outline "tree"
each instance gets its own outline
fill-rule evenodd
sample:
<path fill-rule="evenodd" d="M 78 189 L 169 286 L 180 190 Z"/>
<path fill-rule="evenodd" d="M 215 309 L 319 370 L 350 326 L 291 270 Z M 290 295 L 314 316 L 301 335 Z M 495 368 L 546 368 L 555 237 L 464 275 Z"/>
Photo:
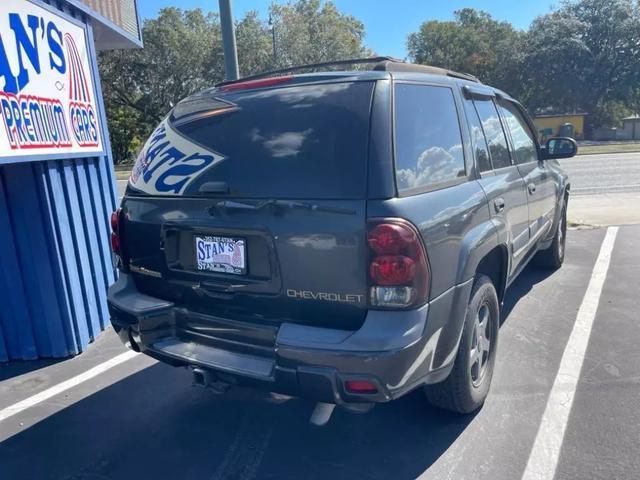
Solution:
<path fill-rule="evenodd" d="M 283 67 L 316 63 L 367 56 L 371 53 L 363 44 L 365 33 L 364 25 L 353 16 L 341 14 L 333 3 L 329 1 L 321 4 L 320 0 L 299 0 L 294 3 L 281 5 L 273 3 L 270 8 L 270 13 L 275 31 L 277 67 Z"/>
<path fill-rule="evenodd" d="M 407 46 L 412 60 L 474 74 L 484 82 L 502 89 L 519 98 L 530 110 L 583 111 L 588 113 L 588 131 L 598 126 L 614 124 L 629 111 L 640 109 L 640 2 L 636 0 L 564 0 L 558 10 L 536 18 L 527 32 L 518 32 L 509 23 L 495 21 L 489 14 L 471 9 L 465 9 L 455 12 L 455 20 L 450 22 L 428 21 L 422 24 L 418 32 L 409 35 Z"/>
<path fill-rule="evenodd" d="M 637 6 L 630 0 L 582 0 L 576 3 L 565 1 L 559 10 L 535 19 L 526 37 L 527 49 L 525 67 L 529 73 L 527 101 L 532 108 L 551 107 L 566 110 L 583 110 L 590 114 L 588 120 L 591 128 L 612 121 L 611 112 L 622 111 L 611 102 L 629 101 L 633 86 L 639 83 L 637 64 L 640 60 L 640 18 Z"/>
<path fill-rule="evenodd" d="M 627 100 L 627 105 L 634 115 L 640 115 L 640 1 L 637 1 L 633 8 L 633 16 L 634 20 L 630 34 L 635 40 L 634 47 L 630 55 L 633 58 L 631 66 L 624 81 L 626 93 L 624 95 Z"/>
<path fill-rule="evenodd" d="M 416 63 L 432 65 L 475 75 L 484 82 L 506 90 L 513 94 L 518 94 L 517 75 L 518 69 L 514 67 L 520 57 L 522 34 L 514 29 L 508 22 L 499 22 L 492 18 L 490 14 L 469 8 L 465 8 L 454 13 L 455 19 L 451 21 L 441 21 L 433 20 L 422 23 L 418 31 L 409 35 L 407 45 L 410 59 Z"/>
<path fill-rule="evenodd" d="M 236 24 L 236 35 L 240 76 L 246 76 L 275 68 L 272 50 L 272 42 L 270 29 L 267 24 L 259 19 L 258 13 L 254 11 L 249 11 L 245 17 Z"/>
<path fill-rule="evenodd" d="M 628 105 L 633 114 L 640 117 L 640 86 L 636 86 L 635 88 L 633 87 L 630 88 L 628 93 L 629 101 Z M 639 76 L 638 78 L 640 78 L 640 74 Z"/>
<path fill-rule="evenodd" d="M 145 134 L 146 130 L 140 126 L 142 125 L 140 113 L 133 109 L 125 106 L 113 105 L 107 105 L 107 109 L 109 113 L 109 129 L 111 144 L 111 148 L 114 159 L 125 160 L 132 159 L 136 152 L 135 147 L 141 144 L 141 136 Z"/>

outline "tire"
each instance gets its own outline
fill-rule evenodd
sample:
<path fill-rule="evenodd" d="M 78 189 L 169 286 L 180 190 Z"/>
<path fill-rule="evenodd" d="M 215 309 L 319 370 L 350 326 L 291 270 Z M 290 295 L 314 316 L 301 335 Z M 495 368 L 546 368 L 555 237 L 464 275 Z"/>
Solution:
<path fill-rule="evenodd" d="M 428 400 L 434 406 L 461 414 L 467 414 L 478 410 L 483 404 L 488 394 L 493 373 L 498 343 L 498 336 L 500 308 L 495 288 L 488 276 L 480 275 L 475 280 L 467 309 L 460 343 L 452 371 L 444 382 L 423 387 Z M 490 344 L 482 343 L 488 348 L 488 352 L 483 350 L 479 361 L 477 352 L 478 340 L 478 329 L 482 324 Z"/>
<path fill-rule="evenodd" d="M 561 267 L 564 261 L 566 240 L 566 201 L 565 201 L 561 211 L 561 213 L 552 244 L 546 249 L 538 252 L 536 260 L 538 265 L 544 268 L 557 269 Z"/>

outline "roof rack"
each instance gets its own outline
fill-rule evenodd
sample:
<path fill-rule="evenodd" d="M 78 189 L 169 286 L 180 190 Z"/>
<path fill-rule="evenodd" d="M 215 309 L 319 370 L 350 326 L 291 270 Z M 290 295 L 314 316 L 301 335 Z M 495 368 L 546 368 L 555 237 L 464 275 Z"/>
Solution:
<path fill-rule="evenodd" d="M 319 69 L 329 67 L 346 65 L 367 64 L 386 62 L 401 62 L 403 61 L 387 56 L 379 56 L 377 57 L 372 57 L 349 59 L 327 62 L 294 66 L 262 72 L 261 73 L 243 77 L 236 80 L 232 80 L 220 82 L 215 86 L 221 86 L 239 82 L 242 82 L 287 73 L 291 73 L 296 71 L 312 69 Z"/>
<path fill-rule="evenodd" d="M 439 67 L 417 64 L 408 63 L 392 59 L 391 59 L 378 63 L 374 68 L 374 70 L 394 72 L 411 72 L 424 73 L 447 76 L 466 80 L 478 83 L 481 83 L 478 78 L 470 74 L 458 72 Z"/>
<path fill-rule="evenodd" d="M 304 70 L 323 69 L 323 68 L 347 65 L 352 65 L 375 64 L 373 70 L 378 71 L 401 72 L 411 72 L 426 73 L 446 76 L 463 79 L 477 83 L 481 83 L 479 79 L 472 75 L 432 66 L 407 63 L 401 60 L 388 56 L 372 57 L 349 59 L 327 62 L 295 66 L 279 69 L 271 70 L 233 80 L 221 82 L 215 85 L 217 87 L 288 73 Z"/>

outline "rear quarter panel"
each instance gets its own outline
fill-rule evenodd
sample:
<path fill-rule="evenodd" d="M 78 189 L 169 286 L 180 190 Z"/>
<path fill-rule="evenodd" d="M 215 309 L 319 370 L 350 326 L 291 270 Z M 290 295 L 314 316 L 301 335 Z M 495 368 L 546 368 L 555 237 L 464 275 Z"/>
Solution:
<path fill-rule="evenodd" d="M 367 218 L 401 217 L 414 224 L 421 234 L 428 257 L 430 273 L 430 283 L 428 316 L 423 337 L 430 347 L 431 354 L 425 354 L 425 363 L 430 363 L 430 369 L 440 369 L 451 365 L 459 341 L 473 280 L 478 264 L 486 254 L 498 245 L 497 225 L 491 216 L 485 193 L 475 178 L 475 170 L 467 123 L 464 116 L 459 92 L 453 80 L 437 78 L 430 81 L 452 86 L 459 116 L 467 174 L 459 183 L 410 196 L 398 196 L 395 190 L 390 196 L 397 197 L 376 200 L 370 195 L 367 205 Z M 378 148 L 375 153 L 389 155 L 386 180 L 383 186 L 395 185 L 393 162 L 393 149 Z M 386 89 L 378 89 L 392 97 L 384 103 L 388 106 L 392 105 L 393 89 L 385 85 Z M 373 116 L 374 123 L 394 117 L 391 111 L 385 115 Z M 370 183 L 369 192 L 389 194 L 388 189 L 374 189 Z M 380 182 L 381 174 L 373 178 Z M 403 80 L 419 80 L 408 77 Z M 382 163 L 376 155 L 377 163 Z"/>
<path fill-rule="evenodd" d="M 497 245 L 496 227 L 490 216 L 484 192 L 476 180 L 472 180 L 455 186 L 414 196 L 380 201 L 370 201 L 368 205 L 368 217 L 399 217 L 408 220 L 417 227 L 422 237 L 428 257 L 430 271 L 429 310 L 423 338 L 431 350 L 425 361 L 431 370 L 447 367 L 453 360 L 459 341 L 476 268 L 481 259 Z"/>
<path fill-rule="evenodd" d="M 373 200 L 368 203 L 368 218 L 401 217 L 413 223 L 420 232 L 426 248 L 431 276 L 429 299 L 435 299 L 453 287 L 473 277 L 477 264 L 483 256 L 497 244 L 495 227 L 490 217 L 485 195 L 477 181 L 473 180 L 455 186 L 408 197 L 385 200 Z"/>

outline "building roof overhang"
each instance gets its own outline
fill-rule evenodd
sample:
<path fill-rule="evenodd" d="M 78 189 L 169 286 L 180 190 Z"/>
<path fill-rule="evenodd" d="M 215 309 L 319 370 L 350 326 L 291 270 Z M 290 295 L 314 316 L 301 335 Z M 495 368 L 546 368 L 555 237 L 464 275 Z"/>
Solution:
<path fill-rule="evenodd" d="M 127 49 L 142 48 L 143 44 L 141 37 L 141 32 L 139 32 L 137 37 L 128 32 L 95 10 L 78 0 L 62 0 L 74 8 L 81 11 L 90 18 L 93 28 L 94 40 L 98 51 L 104 50 Z"/>

